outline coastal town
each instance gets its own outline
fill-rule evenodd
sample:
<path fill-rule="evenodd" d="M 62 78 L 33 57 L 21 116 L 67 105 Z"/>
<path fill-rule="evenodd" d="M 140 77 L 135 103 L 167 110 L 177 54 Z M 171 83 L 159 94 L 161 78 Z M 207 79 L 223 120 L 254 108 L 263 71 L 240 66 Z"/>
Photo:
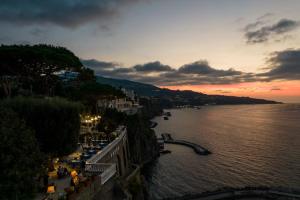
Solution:
<path fill-rule="evenodd" d="M 195 141 L 191 138 L 179 137 L 178 131 L 185 133 L 184 129 L 171 132 L 155 132 L 157 126 L 175 124 L 179 125 L 185 120 L 175 121 L 179 119 L 178 112 L 201 114 L 218 108 L 214 105 L 233 104 L 263 104 L 267 103 L 274 104 L 278 102 L 240 97 L 211 96 L 190 91 L 173 91 L 130 81 L 104 78 L 98 77 L 92 69 L 83 66 L 79 58 L 66 48 L 47 45 L 2 45 L 0 49 L 1 66 L 0 77 L 0 128 L 1 139 L 0 148 L 2 164 L 0 189 L 3 199 L 46 200 L 94 200 L 98 199 L 109 200 L 113 199 L 122 200 L 147 199 L 149 196 L 145 170 L 161 161 L 157 158 L 161 155 L 168 160 L 178 146 L 188 147 L 196 154 L 207 160 L 218 155 L 217 149 L 206 141 L 202 147 L 202 141 Z M 256 196 L 268 198 L 278 197 L 299 198 L 298 191 L 279 188 L 259 187 L 247 187 L 243 188 L 226 188 L 213 191 L 179 196 L 174 199 L 224 199 L 228 198 Z M 166 110 L 171 107 L 177 110 Z"/>
<path fill-rule="evenodd" d="M 123 178 L 129 176 L 132 172 L 136 173 L 135 169 L 130 162 L 130 157 L 126 127 L 121 125 L 117 127 L 114 131 L 107 134 L 103 132 L 99 131 L 97 127 L 101 124 L 101 115 L 84 114 L 80 116 L 80 129 L 78 147 L 74 152 L 66 156 L 58 158 L 53 158 L 53 165 L 44 178 L 42 187 L 46 188 L 45 192 L 39 194 L 36 200 L 49 199 L 57 200 L 60 199 L 92 199 L 96 196 L 100 196 L 105 197 L 107 191 L 111 190 L 112 185 L 104 185 L 111 180 L 119 177 Z M 133 91 L 122 89 L 125 96 L 124 98 L 116 98 L 111 100 L 105 99 L 98 100 L 97 103 L 99 110 L 114 109 L 127 115 L 137 114 L 142 107 L 138 102 L 138 98 Z"/>
<path fill-rule="evenodd" d="M 65 199 L 75 200 L 96 199 L 124 199 L 143 198 L 143 182 L 140 174 L 141 168 L 144 164 L 156 158 L 159 154 L 159 148 L 154 131 L 150 127 L 150 119 L 163 110 L 149 98 L 139 96 L 132 90 L 98 83 L 94 71 L 84 67 L 78 58 L 71 52 L 65 48 L 46 45 L 24 46 L 0 46 L 1 65 L 1 83 L 0 120 L 2 140 L 1 144 L 2 152 L 12 152 L 1 157 L 7 167 L 1 172 L 1 176 L 5 182 L 1 184 L 0 191 L 6 193 L 4 199 L 60 200 Z"/>
<path fill-rule="evenodd" d="M 0 200 L 300 200 L 300 11 L 300 0 L 152 0 L 0 0 Z"/>

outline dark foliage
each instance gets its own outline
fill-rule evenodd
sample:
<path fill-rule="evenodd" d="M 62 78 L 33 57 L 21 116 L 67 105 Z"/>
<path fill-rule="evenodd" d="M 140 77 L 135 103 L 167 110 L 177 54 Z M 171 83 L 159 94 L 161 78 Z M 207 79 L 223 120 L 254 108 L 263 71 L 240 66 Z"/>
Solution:
<path fill-rule="evenodd" d="M 116 89 L 111 86 L 97 83 L 98 82 L 90 81 L 84 81 L 86 82 L 82 82 L 79 86 L 75 86 L 71 85 L 64 88 L 64 92 L 63 96 L 71 100 L 76 101 L 80 101 L 88 110 L 89 111 L 93 113 L 97 113 L 98 112 L 97 107 L 97 100 L 105 98 L 106 99 L 112 99 L 118 97 L 124 97 L 124 95 L 121 91 Z"/>
<path fill-rule="evenodd" d="M 41 171 L 42 157 L 38 147 L 38 144 L 34 136 L 34 131 L 28 128 L 23 121 L 18 118 L 17 114 L 10 110 L 1 106 L 0 107 L 0 157 L 1 161 L 0 170 L 0 199 L 33 199 L 33 195 L 36 189 L 36 181 L 34 180 Z"/>
<path fill-rule="evenodd" d="M 78 76 L 79 81 L 96 81 L 96 76 L 95 78 L 94 71 L 92 69 L 86 68 L 82 68 L 80 71 L 79 78 Z"/>
<path fill-rule="evenodd" d="M 48 45 L 36 45 L 32 46 L 28 45 L 2 45 L 0 48 L 0 78 L 2 90 L 7 97 L 13 95 L 14 88 L 30 91 L 28 92 L 31 93 L 51 95 L 54 93 L 54 89 L 59 82 L 59 78 L 54 73 L 63 70 L 70 70 L 78 72 L 82 70 L 82 65 L 78 57 L 75 56 L 72 52 L 65 48 Z"/>
<path fill-rule="evenodd" d="M 76 148 L 78 139 L 80 124 L 80 119 L 79 115 L 80 109 L 80 104 L 70 102 L 62 99 L 54 98 L 43 99 L 31 98 L 27 98 L 17 97 L 19 98 L 8 99 L 1 102 L 1 104 L 5 106 L 10 108 L 20 116 L 20 118 L 24 119 L 27 125 L 35 131 L 35 135 L 38 141 L 41 151 L 48 154 L 55 156 L 65 155 L 72 152 Z"/>
<path fill-rule="evenodd" d="M 98 126 L 98 130 L 106 133 L 110 133 L 114 131 L 117 127 L 125 123 L 126 115 L 123 113 L 119 112 L 115 109 L 106 109 L 102 115 L 101 122 Z"/>

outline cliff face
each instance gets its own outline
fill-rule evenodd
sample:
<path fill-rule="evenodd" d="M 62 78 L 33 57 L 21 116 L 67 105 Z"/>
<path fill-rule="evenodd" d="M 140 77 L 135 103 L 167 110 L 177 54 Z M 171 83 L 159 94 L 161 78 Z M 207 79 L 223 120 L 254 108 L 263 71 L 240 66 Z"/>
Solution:
<path fill-rule="evenodd" d="M 150 127 L 150 119 L 162 113 L 162 110 L 157 101 L 148 99 L 140 99 L 140 103 L 143 107 L 138 114 L 128 116 L 115 110 L 107 109 L 102 115 L 102 121 L 98 130 L 110 132 L 115 129 L 118 125 L 122 124 L 127 127 L 127 132 L 129 147 L 131 164 L 136 167 L 139 171 L 142 166 L 150 161 L 154 160 L 159 154 L 159 147 L 155 133 Z M 133 199 L 144 199 L 145 195 L 144 178 L 139 172 L 132 178 L 122 187 L 129 192 Z"/>
<path fill-rule="evenodd" d="M 143 106 L 141 111 L 134 115 L 126 115 L 113 109 L 108 109 L 104 111 L 101 115 L 102 117 L 101 122 L 98 127 L 98 130 L 108 133 L 112 132 L 114 130 L 121 124 L 125 125 L 127 128 L 128 142 L 129 144 L 130 156 L 132 163 L 140 165 L 147 161 L 151 160 L 157 156 L 159 152 L 159 148 L 157 143 L 157 139 L 154 131 L 150 127 L 150 119 L 157 115 L 161 114 L 162 110 L 157 102 L 147 99 L 141 99 L 139 103 Z"/>
<path fill-rule="evenodd" d="M 128 137 L 131 160 L 132 163 L 140 166 L 141 167 L 145 164 L 155 159 L 159 154 L 159 148 L 156 136 L 154 131 L 150 127 L 150 119 L 162 113 L 161 107 L 154 101 L 147 99 L 140 99 L 140 104 L 143 105 L 142 111 L 139 114 L 131 116 L 127 116 L 126 120 L 126 124 L 128 133 Z M 133 199 L 145 199 L 147 196 L 147 190 L 145 186 L 145 180 L 143 176 L 140 172 L 140 167 L 139 169 L 139 173 L 133 178 L 129 181 L 128 186 L 129 191 Z"/>
<path fill-rule="evenodd" d="M 128 138 L 129 144 L 130 153 L 132 162 L 136 164 L 141 164 L 154 158 L 158 155 L 159 149 L 157 144 L 157 140 L 154 131 L 149 128 L 149 124 L 142 115 L 137 115 L 133 116 L 130 116 L 127 121 Z"/>
<path fill-rule="evenodd" d="M 128 136 L 129 145 L 131 156 L 132 162 L 136 164 L 142 164 L 153 159 L 158 156 L 159 152 L 159 147 L 157 143 L 157 139 L 154 131 L 150 127 L 150 119 L 157 115 L 161 114 L 162 110 L 158 105 L 153 102 L 145 99 L 140 101 L 143 106 L 141 113 L 133 116 L 128 116 L 126 123 L 127 124 Z"/>

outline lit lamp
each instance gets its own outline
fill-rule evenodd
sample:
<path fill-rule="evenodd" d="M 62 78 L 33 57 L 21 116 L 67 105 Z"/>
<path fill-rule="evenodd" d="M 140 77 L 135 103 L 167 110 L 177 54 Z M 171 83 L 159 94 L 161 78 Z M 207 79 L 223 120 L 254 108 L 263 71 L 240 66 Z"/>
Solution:
<path fill-rule="evenodd" d="M 71 177 L 74 178 L 77 176 L 78 176 L 78 174 L 74 169 L 71 173 Z"/>
<path fill-rule="evenodd" d="M 73 178 L 74 185 L 77 186 L 79 183 L 79 177 L 77 176 Z"/>
<path fill-rule="evenodd" d="M 55 186 L 48 186 L 47 191 L 48 195 L 49 194 L 55 193 Z"/>

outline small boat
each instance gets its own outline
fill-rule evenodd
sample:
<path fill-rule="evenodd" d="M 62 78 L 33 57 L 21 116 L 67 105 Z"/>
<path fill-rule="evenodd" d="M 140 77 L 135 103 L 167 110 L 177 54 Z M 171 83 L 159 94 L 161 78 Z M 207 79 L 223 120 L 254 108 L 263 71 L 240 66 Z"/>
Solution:
<path fill-rule="evenodd" d="M 168 120 L 169 118 L 165 116 L 164 119 L 164 120 Z"/>

